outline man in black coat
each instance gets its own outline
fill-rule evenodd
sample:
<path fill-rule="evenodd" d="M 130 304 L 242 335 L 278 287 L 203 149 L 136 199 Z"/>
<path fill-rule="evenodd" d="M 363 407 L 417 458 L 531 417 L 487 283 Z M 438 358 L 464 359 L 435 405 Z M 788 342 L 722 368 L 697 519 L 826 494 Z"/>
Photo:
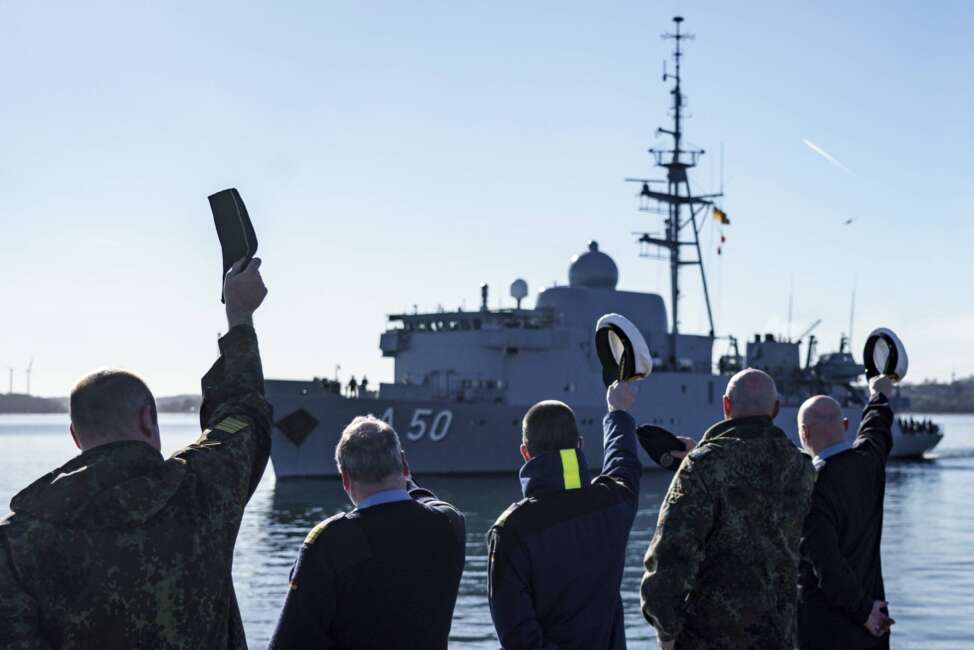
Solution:
<path fill-rule="evenodd" d="M 604 418 L 604 457 L 602 474 L 591 480 L 574 414 L 563 402 L 545 401 L 532 406 L 524 417 L 521 452 L 526 464 L 519 470 L 524 499 L 504 511 L 489 532 L 488 591 L 491 615 L 501 644 L 506 649 L 623 650 L 626 645 L 620 586 L 625 563 L 625 550 L 637 508 L 641 465 L 636 452 L 635 422 L 628 411 L 635 398 L 635 388 L 626 382 L 615 382 L 607 391 L 608 414 Z"/>
<path fill-rule="evenodd" d="M 345 429 L 336 448 L 336 459 L 344 488 L 357 508 L 322 521 L 307 536 L 292 571 L 288 594 L 269 649 L 273 650 L 318 648 L 368 650 L 446 650 L 465 557 L 465 523 L 462 513 L 412 481 L 396 432 L 384 421 L 370 416 L 356 418 Z"/>
<path fill-rule="evenodd" d="M 810 510 L 803 527 L 799 579 L 798 638 L 800 650 L 878 648 L 889 648 L 889 630 L 894 620 L 889 618 L 883 583 L 880 552 L 885 488 L 885 467 L 892 445 L 891 428 L 894 416 L 888 398 L 893 387 L 890 377 L 880 376 L 870 380 L 870 394 L 855 441 L 850 443 L 845 438 L 848 421 L 843 418 L 839 404 L 831 397 L 819 396 L 807 400 L 799 411 L 798 422 L 802 445 L 815 456 L 813 462 L 818 472 Z"/>

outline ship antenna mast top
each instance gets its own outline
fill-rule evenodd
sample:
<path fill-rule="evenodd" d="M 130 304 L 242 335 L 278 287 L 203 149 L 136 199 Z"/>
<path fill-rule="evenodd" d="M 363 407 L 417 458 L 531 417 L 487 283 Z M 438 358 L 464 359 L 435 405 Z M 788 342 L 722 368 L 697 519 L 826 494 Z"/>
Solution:
<path fill-rule="evenodd" d="M 657 135 L 664 134 L 673 137 L 672 149 L 651 148 L 647 150 L 654 156 L 656 166 L 667 169 L 666 180 L 655 180 L 627 177 L 627 181 L 640 183 L 640 211 L 657 213 L 666 217 L 664 221 L 665 231 L 663 235 L 640 233 L 639 241 L 646 249 L 652 246 L 669 252 L 671 284 L 671 327 L 666 364 L 672 370 L 679 370 L 679 271 L 682 266 L 691 265 L 699 266 L 710 328 L 709 335 L 715 337 L 715 329 L 700 244 L 699 233 L 702 223 L 702 210 L 713 206 L 713 199 L 720 197 L 721 193 L 693 196 L 687 171 L 695 166 L 704 149 L 683 149 L 683 125 L 685 118 L 685 98 L 682 92 L 682 71 L 683 41 L 692 39 L 694 35 L 681 32 L 682 16 L 673 17 L 675 27 L 674 32 L 662 34 L 664 39 L 676 41 L 673 53 L 674 73 L 668 73 L 664 64 L 663 81 L 673 81 L 671 114 L 673 118 L 673 129 L 657 128 Z M 695 258 L 682 259 L 681 248 L 688 246 L 694 248 Z M 691 229 L 692 239 L 681 240 L 681 232 L 687 227 Z M 657 183 L 666 185 L 666 191 L 654 190 L 651 186 Z M 690 214 L 684 218 L 684 207 Z"/>
<path fill-rule="evenodd" d="M 692 34 L 681 33 L 680 28 L 684 18 L 676 15 L 673 19 L 675 26 L 674 33 L 664 33 L 661 38 L 675 41 L 675 46 L 673 54 L 675 73 L 671 74 L 667 73 L 664 60 L 663 83 L 673 78 L 675 85 L 671 92 L 673 99 L 673 107 L 674 129 L 670 131 L 660 128 L 656 132 L 670 134 L 674 139 L 674 147 L 672 151 L 672 162 L 680 162 L 682 134 L 682 121 L 683 99 L 681 87 L 681 59 L 683 55 L 682 48 L 682 41 L 695 38 Z"/>

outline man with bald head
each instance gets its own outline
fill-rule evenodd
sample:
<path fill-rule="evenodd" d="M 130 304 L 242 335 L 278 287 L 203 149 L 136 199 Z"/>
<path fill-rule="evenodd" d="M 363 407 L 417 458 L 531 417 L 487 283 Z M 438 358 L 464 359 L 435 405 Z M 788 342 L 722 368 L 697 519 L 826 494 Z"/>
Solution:
<path fill-rule="evenodd" d="M 818 474 L 809 514 L 805 520 L 801 544 L 801 563 L 799 575 L 798 639 L 801 650 L 831 649 L 888 648 L 890 620 L 886 606 L 880 553 L 885 487 L 885 466 L 892 444 L 891 429 L 893 414 L 888 400 L 892 387 L 891 378 L 880 376 L 870 380 L 870 394 L 855 441 L 846 441 L 848 422 L 843 416 L 840 405 L 830 396 L 816 396 L 806 401 L 798 412 L 799 434 L 803 445 L 814 458 L 813 462 Z"/>
<path fill-rule="evenodd" d="M 792 647 L 796 614 L 796 588 L 800 537 L 815 479 L 812 463 L 773 422 L 780 407 L 774 379 L 760 370 L 746 369 L 730 378 L 723 399 L 723 418 L 703 435 L 698 446 L 686 456 L 675 475 L 660 510 L 656 531 L 646 555 L 641 591 L 643 616 L 655 627 L 661 648 L 685 650 L 720 648 L 779 649 Z"/>

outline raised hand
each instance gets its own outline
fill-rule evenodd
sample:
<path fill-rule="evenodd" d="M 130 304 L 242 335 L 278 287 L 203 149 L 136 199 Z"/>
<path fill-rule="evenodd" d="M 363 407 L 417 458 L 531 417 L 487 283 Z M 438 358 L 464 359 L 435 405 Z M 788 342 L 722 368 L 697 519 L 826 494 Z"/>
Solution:
<path fill-rule="evenodd" d="M 623 411 L 628 411 L 634 403 L 638 389 L 632 382 L 626 381 L 621 382 L 615 381 L 607 388 L 606 399 L 609 412 L 620 410 Z"/>
<path fill-rule="evenodd" d="M 692 438 L 681 436 L 677 436 L 678 440 L 683 443 L 685 447 L 685 451 L 674 451 L 669 453 L 673 458 L 680 459 L 684 458 L 688 454 L 695 448 L 697 443 Z"/>
<path fill-rule="evenodd" d="M 228 272 L 224 282 L 224 294 L 228 324 L 230 328 L 242 324 L 252 324 L 252 317 L 254 312 L 260 306 L 268 292 L 265 286 L 259 270 L 262 261 L 258 258 L 253 258 L 248 263 L 246 259 L 242 259 L 235 262 Z"/>
<path fill-rule="evenodd" d="M 892 378 L 887 375 L 879 375 L 869 380 L 869 386 L 870 394 L 874 395 L 878 393 L 882 394 L 888 399 L 892 396 L 893 384 Z"/>

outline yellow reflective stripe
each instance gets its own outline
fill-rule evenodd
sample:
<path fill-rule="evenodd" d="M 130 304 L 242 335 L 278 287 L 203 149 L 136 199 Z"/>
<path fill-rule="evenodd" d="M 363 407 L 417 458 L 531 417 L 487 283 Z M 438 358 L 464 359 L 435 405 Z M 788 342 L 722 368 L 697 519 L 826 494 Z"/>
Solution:
<path fill-rule="evenodd" d="M 235 433 L 247 427 L 248 423 L 243 419 L 232 416 L 220 421 L 214 428 L 230 433 Z"/>
<path fill-rule="evenodd" d="M 577 457 L 576 453 L 574 449 L 564 449 L 560 451 L 565 489 L 579 489 L 581 486 L 581 480 Z"/>

